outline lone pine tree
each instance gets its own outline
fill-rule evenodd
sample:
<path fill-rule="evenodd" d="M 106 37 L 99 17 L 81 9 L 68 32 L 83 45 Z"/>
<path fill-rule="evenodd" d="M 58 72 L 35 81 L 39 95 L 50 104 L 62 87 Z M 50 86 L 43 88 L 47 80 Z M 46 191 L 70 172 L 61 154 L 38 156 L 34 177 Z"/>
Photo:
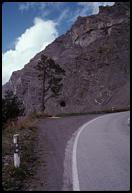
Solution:
<path fill-rule="evenodd" d="M 62 88 L 63 85 L 61 81 L 62 81 L 63 75 L 65 75 L 65 71 L 57 64 L 50 58 L 42 54 L 41 56 L 41 60 L 40 60 L 35 68 L 37 69 L 38 73 L 38 78 L 42 83 L 42 90 L 41 88 L 42 96 L 42 111 L 46 110 L 45 109 L 45 105 L 46 103 L 50 98 L 59 96 L 61 94 Z"/>

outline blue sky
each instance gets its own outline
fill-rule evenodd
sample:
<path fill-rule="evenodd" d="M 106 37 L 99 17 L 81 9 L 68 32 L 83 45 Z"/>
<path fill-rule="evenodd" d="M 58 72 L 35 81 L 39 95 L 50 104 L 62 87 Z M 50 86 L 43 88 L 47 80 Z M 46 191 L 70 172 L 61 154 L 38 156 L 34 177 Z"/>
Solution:
<path fill-rule="evenodd" d="M 102 6 L 111 5 L 115 4 L 111 2 L 6 2 L 2 4 L 2 82 L 3 84 L 8 81 L 13 71 L 15 71 L 23 68 L 26 63 L 39 52 L 44 49 L 47 45 L 53 41 L 59 36 L 69 30 L 72 25 L 75 21 L 78 16 L 86 16 L 88 15 L 97 14 L 99 5 L 104 5 Z M 24 56 L 20 60 L 20 56 Z"/>

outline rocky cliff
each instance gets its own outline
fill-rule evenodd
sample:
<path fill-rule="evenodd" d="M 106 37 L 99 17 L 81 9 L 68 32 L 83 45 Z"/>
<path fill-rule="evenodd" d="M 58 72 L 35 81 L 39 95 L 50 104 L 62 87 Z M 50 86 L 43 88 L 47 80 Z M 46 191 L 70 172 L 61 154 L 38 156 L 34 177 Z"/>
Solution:
<path fill-rule="evenodd" d="M 41 98 L 42 94 L 40 91 L 41 83 L 38 79 L 37 72 L 34 67 L 36 65 L 42 54 L 44 54 L 51 58 L 65 70 L 66 74 L 63 80 L 63 86 L 62 95 L 57 98 L 50 99 L 46 106 L 46 111 L 50 113 L 57 113 L 86 112 L 107 109 L 111 109 L 112 107 L 119 108 L 124 108 L 130 105 L 130 95 L 129 48 L 129 15 L 130 17 L 129 8 L 129 2 L 119 2 L 112 6 L 100 7 L 99 14 L 86 17 L 78 17 L 77 20 L 67 33 L 59 37 L 51 44 L 46 47 L 46 49 L 39 53 L 25 65 L 23 69 L 13 73 L 8 83 L 3 86 L 3 92 L 8 89 L 13 90 L 24 102 L 26 109 L 26 113 L 36 110 L 39 111 L 41 106 Z M 66 104 L 62 107 L 62 100 Z"/>

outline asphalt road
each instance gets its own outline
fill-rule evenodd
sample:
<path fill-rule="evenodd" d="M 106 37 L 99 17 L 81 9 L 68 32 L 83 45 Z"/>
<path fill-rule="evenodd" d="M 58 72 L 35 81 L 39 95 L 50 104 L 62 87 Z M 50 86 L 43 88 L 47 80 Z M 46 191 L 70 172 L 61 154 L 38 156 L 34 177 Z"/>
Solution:
<path fill-rule="evenodd" d="M 66 157 L 66 165 L 68 164 L 68 170 L 66 166 L 66 179 L 67 177 L 68 179 L 68 184 L 64 179 L 64 169 L 65 171 L 64 165 L 65 153 L 68 141 L 70 140 L 72 136 L 78 129 L 82 125 L 86 122 L 91 120 L 95 118 L 100 115 L 85 115 L 83 116 L 73 116 L 62 118 L 49 118 L 41 119 L 38 123 L 37 128 L 38 126 L 38 137 L 35 148 L 34 152 L 35 152 L 38 158 L 37 159 L 37 167 L 35 170 L 35 174 L 26 182 L 25 186 L 24 191 L 62 191 L 63 186 L 65 186 L 68 191 L 73 189 L 72 188 L 72 178 L 70 182 L 68 177 L 71 177 L 72 153 L 72 143 L 68 151 L 68 157 Z"/>
<path fill-rule="evenodd" d="M 117 191 L 130 190 L 130 127 L 128 124 L 128 117 L 130 116 L 130 112 L 123 112 L 119 113 L 115 113 L 102 116 L 95 119 L 89 122 L 79 129 L 78 135 L 75 140 L 73 150 L 73 190 L 90 191 Z"/>

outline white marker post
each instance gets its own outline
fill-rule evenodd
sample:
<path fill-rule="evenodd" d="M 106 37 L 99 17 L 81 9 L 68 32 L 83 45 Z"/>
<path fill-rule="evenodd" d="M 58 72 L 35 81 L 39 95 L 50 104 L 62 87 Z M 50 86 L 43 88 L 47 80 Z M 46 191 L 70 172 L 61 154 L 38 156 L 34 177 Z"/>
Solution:
<path fill-rule="evenodd" d="M 112 107 L 112 113 L 115 109 L 115 107 Z"/>
<path fill-rule="evenodd" d="M 16 168 L 20 166 L 20 160 L 19 147 L 18 143 L 19 141 L 19 134 L 15 134 L 13 137 L 14 149 L 14 167 Z"/>
<path fill-rule="evenodd" d="M 130 126 L 130 116 L 128 119 L 128 126 Z"/>

